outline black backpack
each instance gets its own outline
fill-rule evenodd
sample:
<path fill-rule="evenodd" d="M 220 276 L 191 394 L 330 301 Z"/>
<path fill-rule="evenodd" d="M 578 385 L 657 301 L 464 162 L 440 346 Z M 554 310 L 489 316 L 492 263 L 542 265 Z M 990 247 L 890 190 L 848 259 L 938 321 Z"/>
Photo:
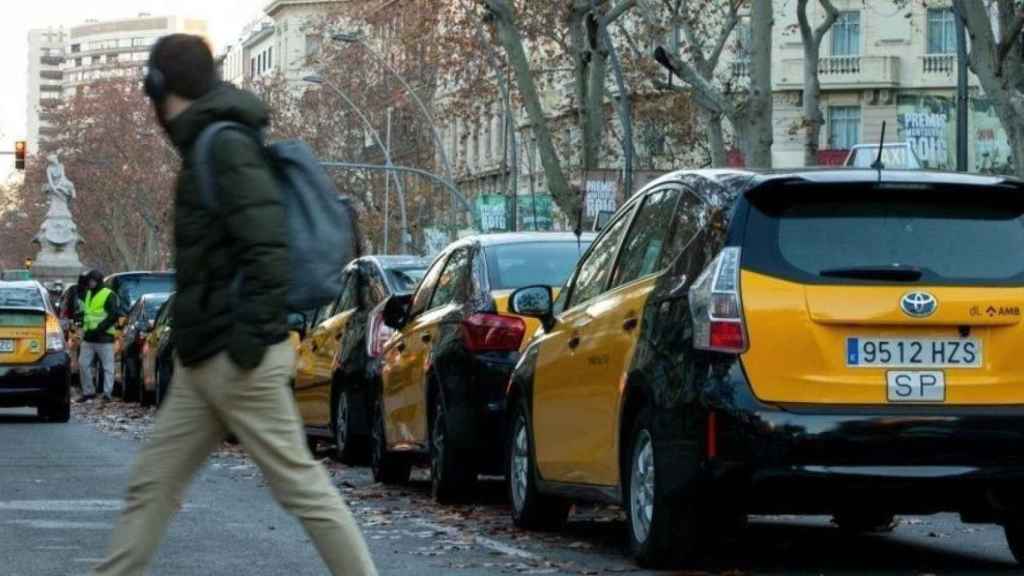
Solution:
<path fill-rule="evenodd" d="M 287 300 L 290 311 L 305 311 L 317 309 L 334 301 L 342 291 L 342 271 L 359 253 L 359 237 L 355 213 L 348 198 L 340 195 L 312 150 L 305 142 L 295 140 L 283 141 L 264 146 L 259 134 L 245 125 L 234 122 L 215 122 L 203 130 L 194 148 L 194 168 L 198 177 L 203 205 L 214 211 L 218 207 L 216 174 L 213 168 L 212 146 L 217 135 L 224 130 L 239 130 L 261 143 L 275 176 L 286 206 L 291 275 Z M 236 288 L 244 282 L 242 278 L 235 278 Z"/>

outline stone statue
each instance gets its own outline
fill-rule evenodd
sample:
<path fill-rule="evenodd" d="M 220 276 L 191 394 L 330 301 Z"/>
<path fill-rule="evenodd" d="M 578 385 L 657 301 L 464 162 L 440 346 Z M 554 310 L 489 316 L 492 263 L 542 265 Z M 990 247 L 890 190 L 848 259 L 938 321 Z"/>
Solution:
<path fill-rule="evenodd" d="M 64 167 L 55 153 L 47 156 L 48 164 L 46 171 L 47 183 L 42 188 L 49 201 L 49 209 L 34 242 L 41 246 L 33 267 L 33 276 L 41 280 L 74 280 L 83 268 L 77 252 L 77 245 L 82 241 L 69 209 L 72 201 L 76 196 L 76 188 L 72 181 L 66 176 Z"/>

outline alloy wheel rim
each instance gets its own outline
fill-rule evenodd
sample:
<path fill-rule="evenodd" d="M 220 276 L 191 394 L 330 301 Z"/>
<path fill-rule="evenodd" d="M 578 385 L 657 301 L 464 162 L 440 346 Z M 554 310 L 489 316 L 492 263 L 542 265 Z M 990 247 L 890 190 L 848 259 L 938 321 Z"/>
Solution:
<path fill-rule="evenodd" d="M 655 474 L 653 452 L 653 447 L 650 435 L 646 430 L 642 430 L 637 441 L 633 457 L 630 487 L 630 509 L 632 530 L 637 541 L 642 543 L 647 541 L 649 534 L 654 512 L 654 502 Z"/>
<path fill-rule="evenodd" d="M 512 497 L 514 506 L 517 511 L 521 511 L 524 507 L 528 476 L 528 441 L 525 423 L 520 417 L 517 422 L 513 445 L 511 463 Z"/>
<path fill-rule="evenodd" d="M 347 392 L 343 391 L 338 395 L 338 402 L 336 412 L 336 442 L 338 450 L 343 450 L 347 443 L 347 424 L 349 417 L 349 409 L 348 405 Z"/>

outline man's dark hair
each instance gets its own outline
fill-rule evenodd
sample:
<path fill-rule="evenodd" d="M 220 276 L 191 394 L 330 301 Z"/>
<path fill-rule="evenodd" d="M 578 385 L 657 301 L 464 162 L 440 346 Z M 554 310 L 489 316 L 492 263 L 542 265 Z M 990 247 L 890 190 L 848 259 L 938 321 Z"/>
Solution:
<path fill-rule="evenodd" d="M 202 37 L 181 33 L 165 36 L 159 39 L 152 49 L 148 65 L 157 70 L 163 75 L 165 93 L 172 93 L 189 100 L 196 100 L 208 93 L 216 84 L 214 59 L 210 47 Z"/>

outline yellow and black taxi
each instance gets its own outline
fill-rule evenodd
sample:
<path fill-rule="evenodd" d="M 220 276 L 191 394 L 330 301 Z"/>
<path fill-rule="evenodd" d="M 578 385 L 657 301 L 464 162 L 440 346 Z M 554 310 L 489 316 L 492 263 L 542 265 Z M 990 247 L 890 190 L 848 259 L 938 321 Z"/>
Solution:
<path fill-rule="evenodd" d="M 142 343 L 142 389 L 139 397 L 140 403 L 144 406 L 159 405 L 168 394 L 174 369 L 173 324 L 174 294 L 172 293 L 160 306 L 156 314 L 153 326 Z"/>
<path fill-rule="evenodd" d="M 502 471 L 504 397 L 508 378 L 523 346 L 540 322 L 508 313 L 507 302 L 512 289 L 541 283 L 556 287 L 563 282 L 592 238 L 556 233 L 521 233 L 470 237 L 453 243 L 435 259 L 413 295 L 391 297 L 384 306 L 383 322 L 398 332 L 384 346 L 377 407 L 373 411 L 375 421 L 371 429 L 371 465 L 376 479 L 389 483 L 406 481 L 415 460 L 430 459 L 433 496 L 443 502 L 467 497 L 479 474 L 494 474 Z"/>
<path fill-rule="evenodd" d="M 0 281 L 0 407 L 37 406 L 39 417 L 52 422 L 67 422 L 70 417 L 70 358 L 67 352 L 62 328 L 45 289 L 36 281 Z"/>
<path fill-rule="evenodd" d="M 343 288 L 336 301 L 308 315 L 300 332 L 294 386 L 295 398 L 309 437 L 328 439 L 335 444 L 335 457 L 346 463 L 353 463 L 365 457 L 368 438 L 372 397 L 368 392 L 379 376 L 381 352 L 384 344 L 394 332 L 382 322 L 383 303 L 391 296 L 411 293 L 425 273 L 429 261 L 411 256 L 371 256 L 358 258 L 346 267 L 343 274 Z"/>
<path fill-rule="evenodd" d="M 1024 303 L 1024 182 L 1012 179 L 906 171 L 825 170 L 770 174 L 724 171 L 678 172 L 652 183 L 617 212 L 554 303 L 548 287 L 526 287 L 511 296 L 512 312 L 541 318 L 545 328 L 528 346 L 510 381 L 507 474 L 514 523 L 527 528 L 553 528 L 565 520 L 572 499 L 595 499 L 623 504 L 633 553 L 643 565 L 692 562 L 719 528 L 741 525 L 747 513 L 831 514 L 840 528 L 855 532 L 890 526 L 895 513 L 959 512 L 964 521 L 1001 523 L 1015 557 L 1024 560 L 1024 369 L 1022 308 Z"/>
<path fill-rule="evenodd" d="M 104 284 L 117 295 L 119 308 L 118 312 L 117 331 L 115 338 L 115 375 L 114 394 L 125 395 L 124 385 L 127 375 L 122 371 L 126 367 L 123 359 L 124 345 L 123 330 L 129 314 L 140 298 L 149 294 L 165 294 L 175 291 L 175 273 L 170 271 L 132 271 L 112 274 L 104 278 Z M 102 370 L 96 373 L 102 375 Z"/>
<path fill-rule="evenodd" d="M 167 301 L 170 295 L 166 293 L 156 293 L 142 295 L 128 312 L 127 321 L 123 330 L 121 352 L 121 366 L 123 398 L 125 402 L 134 402 L 141 398 L 143 383 L 142 369 L 143 363 L 143 350 L 145 342 L 150 332 L 155 328 L 157 316 L 163 303 Z"/>

